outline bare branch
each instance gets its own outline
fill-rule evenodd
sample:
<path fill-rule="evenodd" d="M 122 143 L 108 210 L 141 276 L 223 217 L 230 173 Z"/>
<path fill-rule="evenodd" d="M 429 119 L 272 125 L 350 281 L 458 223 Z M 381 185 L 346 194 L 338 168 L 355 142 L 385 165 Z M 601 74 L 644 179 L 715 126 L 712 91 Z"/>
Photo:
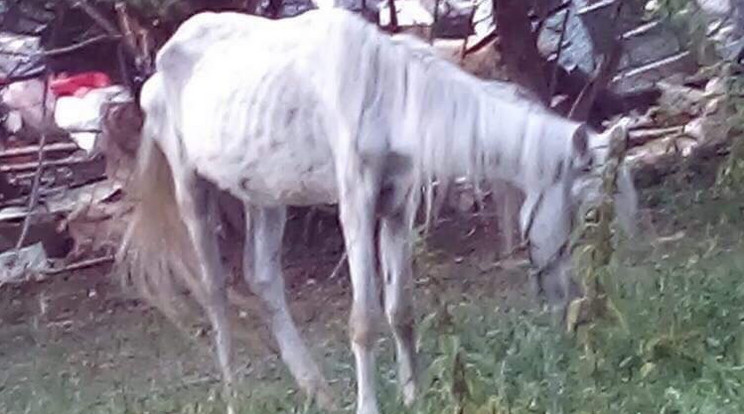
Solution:
<path fill-rule="evenodd" d="M 558 69 L 560 66 L 560 59 L 562 54 L 564 41 L 571 10 L 569 7 L 566 7 L 565 15 L 562 24 L 557 46 L 556 55 L 552 72 L 551 78 L 548 89 L 549 89 L 549 94 L 548 96 L 551 100 L 555 92 L 557 81 Z M 570 5 L 572 1 L 568 0 L 567 4 Z"/>
<path fill-rule="evenodd" d="M 18 63 L 15 67 L 7 76 L 0 78 L 0 87 L 4 87 L 17 82 L 20 82 L 40 77 L 44 72 L 45 69 L 43 67 L 30 72 L 19 75 L 14 75 L 22 65 Z"/>
<path fill-rule="evenodd" d="M 433 44 L 434 40 L 435 30 L 434 32 L 434 27 L 438 24 L 439 20 L 439 12 L 441 0 L 435 0 L 433 15 L 433 20 L 429 34 L 429 39 L 428 39 L 430 44 Z"/>
<path fill-rule="evenodd" d="M 622 55 L 622 48 L 617 46 L 609 55 L 601 56 L 599 65 L 593 77 L 590 79 L 576 99 L 569 113 L 568 117 L 573 120 L 586 121 L 599 91 L 605 87 L 609 82 L 612 75 L 619 63 Z"/>
<path fill-rule="evenodd" d="M 549 103 L 548 91 L 548 75 L 546 71 L 546 63 L 537 48 L 537 35 L 533 30 L 532 24 L 528 14 L 528 4 L 522 0 L 494 0 L 494 17 L 496 29 L 499 35 L 501 56 L 510 80 L 526 88 L 536 94 L 543 103 Z"/>
<path fill-rule="evenodd" d="M 42 120 L 41 135 L 37 155 L 38 162 L 36 168 L 36 172 L 34 176 L 31 195 L 28 203 L 27 210 L 29 214 L 24 221 L 21 233 L 16 244 L 16 253 L 20 250 L 25 242 L 30 227 L 32 216 L 32 212 L 34 211 L 39 200 L 39 192 L 41 181 L 41 177 L 44 166 L 44 148 L 46 144 L 47 136 L 47 102 L 49 90 L 49 70 L 46 68 L 44 79 L 42 99 Z"/>
<path fill-rule="evenodd" d="M 49 145 L 43 148 L 39 146 L 33 146 L 7 149 L 0 152 L 0 159 L 31 155 L 36 154 L 40 151 L 49 152 L 62 152 L 75 151 L 80 149 L 75 143 L 58 143 Z"/>
<path fill-rule="evenodd" d="M 470 47 L 466 49 L 464 55 L 466 56 L 470 54 L 476 53 L 485 47 L 498 38 L 497 30 L 495 29 L 489 33 L 480 40 Z"/>
<path fill-rule="evenodd" d="M 0 173 L 16 173 L 30 171 L 40 171 L 44 168 L 51 168 L 71 166 L 94 161 L 94 158 L 82 157 L 69 157 L 59 160 L 45 161 L 41 160 L 36 162 L 24 163 L 20 164 L 0 165 Z M 39 145 L 39 154 L 44 154 L 43 146 Z"/>
<path fill-rule="evenodd" d="M 594 11 L 600 6 L 604 7 L 617 4 L 612 17 L 612 34 L 614 41 L 610 52 L 600 57 L 600 62 L 593 76 L 585 86 L 575 101 L 568 115 L 572 120 L 587 121 L 590 111 L 600 90 L 604 89 L 612 79 L 612 76 L 616 71 L 622 57 L 623 49 L 622 44 L 615 32 L 617 28 L 620 15 L 624 4 L 624 0 L 608 0 L 589 7 Z M 586 7 L 579 14 L 587 13 Z"/>
<path fill-rule="evenodd" d="M 399 27 L 397 15 L 397 9 L 396 5 L 395 0 L 387 0 L 389 1 L 390 23 L 390 32 L 392 33 L 396 33 L 399 31 Z"/>
<path fill-rule="evenodd" d="M 48 275 L 54 275 L 83 269 L 102 265 L 112 263 L 114 262 L 115 257 L 110 255 L 108 256 L 99 257 L 91 259 L 83 260 L 58 269 L 51 269 L 42 271 L 43 274 Z"/>
<path fill-rule="evenodd" d="M 633 37 L 640 36 L 654 29 L 659 26 L 660 26 L 661 22 L 660 20 L 653 20 L 655 21 L 648 22 L 626 32 L 621 36 L 622 40 L 627 40 Z"/>
<path fill-rule="evenodd" d="M 625 79 L 640 75 L 647 72 L 659 69 L 665 66 L 677 63 L 682 60 L 687 58 L 692 54 L 686 50 L 667 57 L 638 67 L 634 68 L 619 74 L 613 78 L 613 82 L 616 82 Z"/>
<path fill-rule="evenodd" d="M 338 262 L 335 266 L 332 272 L 329 277 L 329 280 L 334 280 L 340 273 L 343 268 L 343 266 L 346 262 L 348 255 L 347 257 L 347 252 L 345 249 L 344 252 Z"/>
<path fill-rule="evenodd" d="M 617 3 L 622 3 L 623 0 L 602 0 L 589 5 L 585 7 L 578 10 L 577 13 L 579 16 L 593 12 L 613 5 Z"/>
<path fill-rule="evenodd" d="M 110 40 L 118 40 L 123 36 L 115 36 L 104 34 L 64 47 L 47 50 L 37 53 L 30 53 L 7 51 L 0 51 L 0 55 L 28 57 L 52 57 L 73 52 L 99 42 Z"/>
<path fill-rule="evenodd" d="M 114 24 L 110 22 L 93 6 L 85 0 L 66 0 L 71 7 L 76 7 L 80 8 L 100 27 L 110 36 L 121 36 L 121 34 Z"/>
<path fill-rule="evenodd" d="M 463 37 L 463 42 L 460 54 L 460 59 L 461 63 L 465 59 L 467 50 L 467 45 L 469 36 L 466 32 Z M 474 18 L 476 10 L 477 10 L 475 6 L 473 6 L 468 20 L 471 27 L 471 29 L 474 25 Z"/>
<path fill-rule="evenodd" d="M 684 134 L 684 125 L 677 126 L 656 128 L 648 128 L 633 130 L 629 131 L 629 144 L 628 142 L 629 148 L 641 146 L 649 142 L 662 137 L 677 136 Z"/>
<path fill-rule="evenodd" d="M 41 53 L 42 56 L 47 57 L 52 57 L 65 54 L 71 53 L 96 43 L 107 41 L 118 40 L 122 37 L 119 35 L 99 35 L 72 45 L 67 46 L 54 49 L 47 50 Z"/>
<path fill-rule="evenodd" d="M 17 255 L 25 243 L 30 227 L 34 212 L 39 201 L 39 195 L 41 184 L 41 178 L 44 168 L 44 157 L 45 153 L 44 149 L 49 131 L 48 116 L 48 109 L 49 81 L 51 77 L 51 71 L 45 57 L 41 59 L 44 64 L 44 74 L 42 100 L 42 117 L 41 136 L 39 142 L 36 171 L 34 176 L 31 193 L 29 197 L 27 208 L 28 215 L 24 220 L 21 232 L 16 244 L 15 249 Z M 62 3 L 55 3 L 55 9 L 56 13 L 55 18 L 52 23 L 52 28 L 49 45 L 55 46 L 62 24 L 66 9 Z"/>

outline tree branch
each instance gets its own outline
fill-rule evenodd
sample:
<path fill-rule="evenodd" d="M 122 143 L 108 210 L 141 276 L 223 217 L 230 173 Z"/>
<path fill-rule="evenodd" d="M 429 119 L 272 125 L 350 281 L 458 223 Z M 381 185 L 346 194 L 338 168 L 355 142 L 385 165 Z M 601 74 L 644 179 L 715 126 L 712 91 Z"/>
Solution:
<path fill-rule="evenodd" d="M 99 257 L 80 261 L 66 266 L 62 268 L 45 270 L 41 272 L 46 275 L 55 275 L 97 266 L 106 264 L 113 263 L 115 260 L 114 256 L 102 256 L 104 257 Z"/>
<path fill-rule="evenodd" d="M 0 164 L 0 173 L 4 174 L 11 173 L 16 173 L 28 171 L 40 171 L 44 168 L 57 167 L 64 167 L 93 162 L 96 158 L 82 157 L 69 157 L 57 160 L 47 161 L 43 161 L 43 153 L 45 153 L 45 147 L 40 145 L 38 153 L 42 155 L 42 159 L 35 162 L 16 164 Z"/>
<path fill-rule="evenodd" d="M 396 5 L 395 0 L 388 0 L 389 4 L 390 20 L 390 32 L 392 33 L 396 33 L 399 31 L 399 27 L 397 15 L 397 9 Z"/>
<path fill-rule="evenodd" d="M 36 154 L 40 151 L 49 152 L 69 152 L 76 151 L 80 149 L 75 143 L 68 143 L 65 142 L 61 143 L 47 145 L 44 149 L 39 146 L 33 146 L 7 149 L 0 151 L 0 160 L 8 158 L 12 158 L 22 156 L 26 156 Z"/>
<path fill-rule="evenodd" d="M 470 47 L 466 49 L 464 55 L 467 56 L 470 54 L 476 53 L 485 47 L 498 38 L 498 35 L 496 29 L 494 29 L 480 40 Z"/>
<path fill-rule="evenodd" d="M 581 121 L 586 121 L 599 91 L 605 88 L 612 78 L 619 65 L 623 50 L 622 43 L 618 38 L 616 33 L 618 25 L 618 21 L 624 4 L 624 0 L 607 0 L 592 6 L 592 10 L 597 8 L 617 4 L 612 20 L 612 38 L 614 41 L 611 49 L 609 53 L 600 57 L 600 62 L 594 75 L 584 87 L 574 103 L 568 115 L 570 119 Z M 586 8 L 579 13 L 587 13 Z"/>
<path fill-rule="evenodd" d="M 27 208 L 28 215 L 24 220 L 21 232 L 16 244 L 16 256 L 25 243 L 27 237 L 33 215 L 39 200 L 39 192 L 41 184 L 41 178 L 44 167 L 44 148 L 46 144 L 48 132 L 48 108 L 47 104 L 49 91 L 49 80 L 51 76 L 51 72 L 45 58 L 44 61 L 44 77 L 42 99 L 41 135 L 39 145 L 37 158 L 38 164 L 34 177 L 30 196 Z M 58 12 L 53 23 L 50 45 L 54 47 L 61 28 L 64 12 L 61 3 L 56 3 L 55 8 Z"/>
<path fill-rule="evenodd" d="M 537 49 L 537 36 L 532 29 L 532 24 L 528 14 L 528 4 L 522 0 L 494 0 L 494 16 L 496 29 L 500 40 L 501 55 L 508 74 L 511 80 L 536 94 L 542 102 L 547 104 L 549 100 L 548 93 L 548 77 L 546 71 L 546 62 Z"/>
<path fill-rule="evenodd" d="M 0 51 L 0 55 L 27 57 L 53 57 L 74 52 L 96 43 L 109 40 L 117 40 L 121 39 L 122 35 L 114 36 L 106 34 L 96 36 L 80 42 L 67 46 L 43 51 L 36 53 L 30 53 L 6 51 Z"/>
<path fill-rule="evenodd" d="M 121 34 L 114 24 L 109 21 L 93 6 L 85 0 L 66 0 L 68 4 L 72 7 L 81 9 L 100 27 L 109 35 L 114 36 L 121 36 Z"/>
<path fill-rule="evenodd" d="M 560 36 L 559 36 L 555 59 L 551 77 L 549 84 L 549 99 L 553 100 L 552 98 L 555 92 L 557 81 L 558 68 L 560 67 L 560 59 L 562 55 L 564 39 L 565 39 L 565 34 L 567 30 L 567 24 L 569 20 L 570 14 L 570 7 L 566 7 L 565 15 L 562 23 Z M 571 4 L 570 0 L 567 2 L 567 6 Z"/>

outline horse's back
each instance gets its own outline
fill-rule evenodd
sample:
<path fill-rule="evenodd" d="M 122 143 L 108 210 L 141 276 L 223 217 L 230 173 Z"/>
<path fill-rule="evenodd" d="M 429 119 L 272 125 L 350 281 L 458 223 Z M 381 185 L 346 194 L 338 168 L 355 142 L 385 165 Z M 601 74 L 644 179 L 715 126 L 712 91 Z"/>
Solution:
<path fill-rule="evenodd" d="M 204 176 L 217 183 L 238 197 L 253 199 L 258 204 L 315 204 L 335 201 L 335 181 L 330 142 L 334 134 L 332 115 L 311 83 L 307 82 L 298 63 L 282 54 L 264 54 L 261 59 L 255 59 L 250 55 L 237 55 L 241 44 L 229 42 L 220 45 L 207 52 L 182 91 L 178 109 L 180 116 L 179 131 L 185 154 Z M 231 56 L 227 65 L 221 60 L 220 56 Z"/>
<path fill-rule="evenodd" d="M 192 68 L 211 47 L 220 42 L 240 41 L 256 48 L 244 50 L 246 54 L 256 53 L 261 49 L 274 51 L 281 44 L 295 43 L 307 40 L 311 32 L 322 33 L 336 27 L 360 25 L 364 21 L 352 13 L 337 9 L 330 10 L 314 10 L 295 17 L 279 20 L 272 20 L 262 17 L 233 12 L 205 12 L 194 15 L 183 23 L 161 49 L 156 58 L 156 69 L 171 74 Z"/>
<path fill-rule="evenodd" d="M 341 13 L 317 12 L 305 17 L 278 22 L 233 14 L 225 15 L 210 13 L 183 26 L 159 56 L 158 74 L 162 76 L 171 120 L 175 123 L 183 150 L 181 154 L 204 176 L 240 198 L 248 198 L 259 204 L 309 204 L 334 202 L 336 198 L 334 169 L 330 143 L 336 135 L 334 126 L 337 122 L 320 91 L 318 77 L 324 76 L 315 66 L 323 57 L 325 39 L 341 37 L 327 31 L 342 30 L 350 24 Z M 254 27 L 246 28 L 253 21 Z"/>

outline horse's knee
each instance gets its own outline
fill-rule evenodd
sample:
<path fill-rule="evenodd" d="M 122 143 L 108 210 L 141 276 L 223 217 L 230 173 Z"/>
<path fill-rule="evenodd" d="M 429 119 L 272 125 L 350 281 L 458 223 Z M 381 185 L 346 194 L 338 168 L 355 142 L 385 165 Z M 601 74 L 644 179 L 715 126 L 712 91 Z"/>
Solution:
<path fill-rule="evenodd" d="M 386 305 L 386 317 L 391 328 L 395 334 L 404 337 L 412 337 L 414 329 L 414 325 L 413 310 L 410 304 L 405 304 L 396 303 Z"/>
<path fill-rule="evenodd" d="M 251 275 L 247 278 L 248 280 L 248 284 L 252 292 L 260 298 L 264 298 L 268 295 L 272 288 L 272 281 L 266 277 L 262 277 L 259 275 Z"/>
<path fill-rule="evenodd" d="M 226 306 L 227 288 L 225 281 L 220 278 L 215 279 L 209 278 L 208 280 L 204 279 L 204 287 L 203 294 L 208 306 L 212 307 L 219 306 Z"/>
<path fill-rule="evenodd" d="M 282 281 L 279 279 L 280 275 L 274 275 L 274 277 L 266 275 L 257 275 L 257 276 L 249 278 L 249 286 L 252 292 L 259 298 L 264 307 L 264 309 L 271 313 L 281 312 L 285 305 L 284 290 Z"/>
<path fill-rule="evenodd" d="M 350 337 L 352 343 L 362 347 L 372 347 L 379 334 L 379 326 L 380 312 L 376 309 L 359 309 L 355 307 L 352 310 L 349 321 Z"/>

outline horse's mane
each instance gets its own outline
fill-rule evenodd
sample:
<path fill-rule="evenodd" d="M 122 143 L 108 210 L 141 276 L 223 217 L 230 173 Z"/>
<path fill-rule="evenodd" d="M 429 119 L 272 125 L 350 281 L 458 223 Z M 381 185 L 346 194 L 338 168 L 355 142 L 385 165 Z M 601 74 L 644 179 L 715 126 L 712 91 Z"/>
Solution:
<path fill-rule="evenodd" d="M 400 127 L 399 132 L 403 134 L 414 131 L 419 140 L 417 147 L 421 159 L 419 174 L 424 186 L 450 179 L 459 174 L 468 176 L 475 181 L 486 179 L 504 179 L 522 188 L 536 191 L 553 184 L 553 177 L 564 174 L 555 170 L 567 167 L 573 154 L 573 137 L 576 132 L 585 133 L 585 125 L 558 116 L 550 111 L 527 92 L 514 84 L 496 81 L 484 81 L 464 71 L 460 67 L 438 55 L 431 46 L 409 35 L 387 36 L 376 31 L 360 31 L 372 39 L 347 37 L 347 42 L 367 45 L 368 51 L 363 60 L 379 60 L 377 67 L 384 68 L 376 73 L 369 71 L 364 75 L 378 78 L 376 86 L 383 91 L 390 91 L 388 100 L 381 96 L 378 102 L 386 102 L 386 106 L 379 108 L 380 112 L 390 111 Z M 353 17 L 349 22 L 355 24 Z"/>
<path fill-rule="evenodd" d="M 544 106 L 536 95 L 516 84 L 502 81 L 482 81 L 461 71 L 459 67 L 437 55 L 435 49 L 418 38 L 407 34 L 392 36 L 392 41 L 408 49 L 423 62 L 433 77 L 443 79 L 451 79 L 468 84 L 473 84 L 482 89 L 484 95 L 498 101 L 511 101 L 516 105 L 523 105 L 530 108 L 542 117 L 550 116 L 549 109 Z M 609 136 L 593 130 L 588 125 L 573 123 L 584 129 L 588 136 L 588 147 L 592 154 L 595 170 L 590 174 L 580 177 L 573 185 L 573 193 L 576 202 L 586 208 L 599 202 L 601 195 L 601 178 L 597 174 L 608 158 Z M 632 234 L 636 231 L 634 218 L 637 212 L 637 196 L 628 165 L 623 165 L 620 169 L 617 183 L 619 187 L 616 196 L 618 220 L 627 233 Z M 534 149 L 543 148 L 553 152 L 549 136 L 541 134 L 529 134 L 518 136 L 505 135 L 498 135 L 498 139 L 540 140 L 543 144 Z M 535 167 L 539 160 L 528 155 L 526 168 Z M 475 175 L 480 178 L 485 174 L 483 166 L 476 163 Z M 538 155 L 534 151 L 531 155 Z"/>

